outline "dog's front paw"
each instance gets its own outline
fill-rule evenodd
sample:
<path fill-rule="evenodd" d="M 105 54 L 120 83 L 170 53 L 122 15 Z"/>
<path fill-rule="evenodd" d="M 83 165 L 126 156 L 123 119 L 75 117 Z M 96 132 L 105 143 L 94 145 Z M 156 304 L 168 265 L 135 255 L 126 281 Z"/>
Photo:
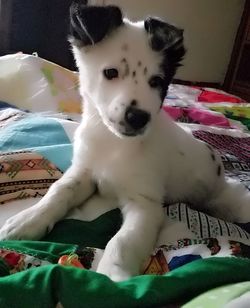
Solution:
<path fill-rule="evenodd" d="M 103 274 L 107 276 L 112 280 L 116 282 L 124 281 L 125 280 L 129 279 L 132 275 L 131 273 L 122 266 L 116 264 L 111 260 L 106 260 L 105 256 L 100 262 L 97 269 L 97 272 Z"/>
<path fill-rule="evenodd" d="M 117 235 L 111 239 L 107 245 L 105 249 L 104 254 L 97 267 L 97 272 L 101 273 L 107 276 L 114 281 L 118 282 L 129 279 L 131 277 L 139 274 L 140 263 L 136 253 L 135 253 L 124 239 L 121 236 Z"/>
<path fill-rule="evenodd" d="M 48 223 L 44 215 L 40 215 L 33 210 L 33 207 L 23 211 L 7 220 L 3 226 L 0 230 L 0 240 L 35 240 L 40 238 L 50 229 Z"/>

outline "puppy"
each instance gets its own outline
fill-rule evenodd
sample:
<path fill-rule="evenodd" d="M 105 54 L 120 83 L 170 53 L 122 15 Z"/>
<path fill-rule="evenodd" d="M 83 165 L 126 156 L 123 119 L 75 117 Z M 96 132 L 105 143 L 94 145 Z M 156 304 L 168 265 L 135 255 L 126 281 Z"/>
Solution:
<path fill-rule="evenodd" d="M 218 155 L 207 145 L 193 138 L 192 134 L 171 120 L 161 108 L 168 87 L 185 52 L 183 44 L 183 31 L 156 18 L 148 18 L 144 21 L 135 23 L 123 18 L 121 10 L 115 6 L 89 6 L 84 3 L 73 3 L 70 10 L 71 26 L 70 40 L 80 75 L 80 91 L 84 101 L 84 111 L 81 123 L 75 135 L 72 165 L 59 181 L 53 184 L 42 200 L 32 207 L 9 219 L 0 231 L 0 239 L 38 239 L 51 229 L 56 222 L 64 217 L 73 209 L 85 203 L 112 204 L 120 207 L 123 217 L 123 223 L 119 231 L 107 244 L 104 255 L 98 267 L 98 272 L 106 275 L 115 281 L 120 281 L 139 274 L 141 265 L 152 251 L 164 218 L 162 205 L 182 201 L 224 219 L 244 222 L 250 220 L 250 195 L 240 184 L 226 181 L 222 163 Z"/>

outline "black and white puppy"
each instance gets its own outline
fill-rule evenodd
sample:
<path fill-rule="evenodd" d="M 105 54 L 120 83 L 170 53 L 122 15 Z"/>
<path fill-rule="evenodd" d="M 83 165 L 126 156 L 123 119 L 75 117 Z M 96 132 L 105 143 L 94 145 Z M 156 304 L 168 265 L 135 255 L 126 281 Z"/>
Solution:
<path fill-rule="evenodd" d="M 152 251 L 164 218 L 162 205 L 165 200 L 170 202 L 185 201 L 197 207 L 204 208 L 218 217 L 241 222 L 250 221 L 250 194 L 239 184 L 226 181 L 222 164 L 220 158 L 205 144 L 193 138 L 191 133 L 172 121 L 161 108 L 162 103 L 168 87 L 185 52 L 183 44 L 183 31 L 156 18 L 148 18 L 144 21 L 135 23 L 123 18 L 121 10 L 115 6 L 88 6 L 85 1 L 72 4 L 70 12 L 71 20 L 71 41 L 75 58 L 80 72 L 80 91 L 84 101 L 84 111 L 81 123 L 75 135 L 74 150 L 72 165 L 62 178 L 52 185 L 45 197 L 34 206 L 9 219 L 0 231 L 0 239 L 38 239 L 59 220 L 66 216 L 72 209 L 89 202 L 101 205 L 109 203 L 120 207 L 123 215 L 123 223 L 119 231 L 107 244 L 104 255 L 98 267 L 98 272 L 105 274 L 115 281 L 119 281 L 140 273 L 140 266 Z M 94 193 L 98 187 L 98 195 Z"/>

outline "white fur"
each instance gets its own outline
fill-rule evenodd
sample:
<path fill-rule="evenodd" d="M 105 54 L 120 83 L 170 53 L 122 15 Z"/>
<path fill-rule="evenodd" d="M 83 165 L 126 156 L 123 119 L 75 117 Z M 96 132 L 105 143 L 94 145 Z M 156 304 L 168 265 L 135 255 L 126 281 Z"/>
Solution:
<path fill-rule="evenodd" d="M 187 201 L 201 207 L 205 207 L 216 215 L 231 220 L 250 221 L 250 197 L 246 190 L 239 188 L 237 183 L 226 183 L 222 168 L 221 175 L 217 175 L 218 165 L 223 165 L 217 155 L 215 162 L 211 157 L 211 152 L 205 144 L 197 140 L 168 117 L 163 110 L 159 112 L 161 103 L 158 91 L 149 87 L 147 78 L 152 75 L 159 74 L 159 65 L 162 55 L 151 50 L 146 33 L 141 23 L 133 24 L 125 20 L 126 25 L 101 42 L 84 50 L 74 47 L 74 52 L 80 71 L 81 94 L 84 100 L 84 112 L 82 121 L 75 135 L 73 160 L 72 165 L 62 178 L 52 185 L 45 197 L 34 206 L 9 219 L 0 231 L 0 239 L 36 239 L 40 237 L 58 221 L 70 213 L 71 217 L 76 217 L 80 210 L 72 211 L 92 196 L 89 202 L 99 206 L 110 204 L 114 207 L 119 206 L 123 214 L 124 221 L 120 230 L 108 243 L 103 257 L 98 267 L 98 272 L 108 275 L 112 279 L 118 281 L 139 274 L 141 265 L 151 252 L 153 248 L 163 221 L 162 201 L 166 199 L 170 202 Z M 144 134 L 136 137 L 123 137 L 123 127 L 118 123 L 123 120 L 125 111 L 133 99 L 137 100 L 139 107 L 151 114 L 151 119 Z M 130 77 L 106 81 L 101 70 L 111 67 L 117 67 L 122 75 L 124 68 L 120 62 L 124 56 L 128 62 L 130 70 L 137 69 L 138 85 Z M 100 196 L 93 196 L 97 184 Z M 147 77 L 142 73 L 144 66 L 148 69 Z M 142 62 L 142 67 L 138 69 L 138 61 Z M 129 48 L 122 50 L 124 44 Z"/>

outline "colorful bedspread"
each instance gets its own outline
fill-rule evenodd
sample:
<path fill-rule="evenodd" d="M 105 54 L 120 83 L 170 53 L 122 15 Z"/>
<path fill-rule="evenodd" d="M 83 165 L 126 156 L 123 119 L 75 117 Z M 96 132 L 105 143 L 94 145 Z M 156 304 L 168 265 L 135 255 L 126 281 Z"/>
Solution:
<path fill-rule="evenodd" d="M 177 121 L 191 123 L 197 123 L 199 124 L 217 126 L 226 128 L 228 127 L 248 130 L 250 127 L 250 104 L 238 97 L 232 95 L 220 90 L 207 88 L 191 87 L 181 85 L 173 84 L 170 88 L 168 95 L 165 100 L 164 109 Z"/>
<path fill-rule="evenodd" d="M 250 280 L 250 238 L 248 225 L 238 225 L 220 220 L 200 212 L 190 209 L 184 202 L 165 207 L 165 223 L 155 248 L 145 264 L 142 275 L 121 283 L 114 283 L 107 278 L 94 272 L 107 242 L 120 227 L 121 217 L 118 209 L 95 215 L 94 221 L 69 219 L 57 223 L 52 232 L 40 241 L 12 241 L 0 242 L 0 307 L 54 307 L 59 302 L 65 307 L 101 307 L 106 306 L 119 307 L 158 307 L 170 304 L 183 304 L 204 292 L 214 288 L 230 284 L 241 283 L 222 289 L 216 289 L 213 294 L 204 294 L 205 298 L 214 298 L 213 307 L 221 307 L 222 297 L 217 294 L 223 294 L 224 305 L 249 290 L 249 284 L 244 282 Z M 72 153 L 72 139 L 77 123 L 80 106 L 80 101 L 76 88 L 76 74 L 34 56 L 18 55 L 0 59 L 4 63 L 14 59 L 19 72 L 6 70 L 0 74 L 0 81 L 4 80 L 5 91 L 1 92 L 0 82 L 0 160 L 0 226 L 9 217 L 35 203 L 44 195 L 51 184 L 61 177 L 70 164 Z M 239 99 L 222 92 L 172 85 L 163 107 L 175 120 L 184 122 L 192 130 L 195 137 L 204 141 L 216 148 L 222 158 L 226 171 L 226 175 L 240 181 L 250 190 L 250 135 L 241 119 L 248 119 L 249 105 Z M 235 122 L 220 112 L 210 111 L 215 108 L 236 108 L 245 108 Z M 59 258 L 65 255 L 70 259 L 76 258 L 84 268 L 58 265 Z M 204 304 L 207 300 L 199 297 L 185 307 L 209 307 Z M 21 98 L 13 92 L 13 79 L 16 86 L 23 85 Z M 51 113 L 43 113 L 45 106 Z M 233 292 L 224 290 L 242 290 L 242 292 Z M 223 99 L 229 102 L 217 102 Z"/>

